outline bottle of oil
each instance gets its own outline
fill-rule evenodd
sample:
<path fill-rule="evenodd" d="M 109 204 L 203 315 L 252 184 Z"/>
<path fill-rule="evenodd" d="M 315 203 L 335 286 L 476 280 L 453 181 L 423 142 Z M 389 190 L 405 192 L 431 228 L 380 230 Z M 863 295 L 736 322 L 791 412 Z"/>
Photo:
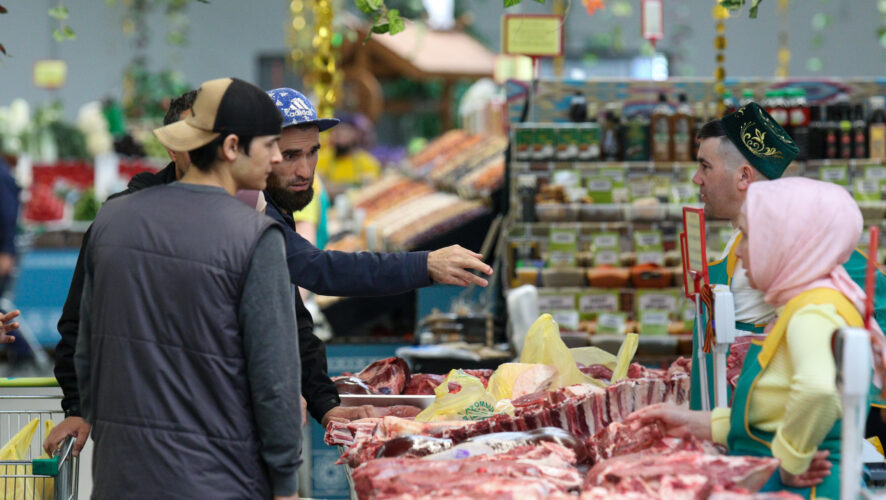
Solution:
<path fill-rule="evenodd" d="M 692 133 L 694 126 L 695 119 L 692 109 L 688 103 L 686 94 L 681 93 L 678 97 L 678 106 L 676 111 L 673 116 L 673 160 L 684 162 L 692 161 L 694 137 Z"/>
<path fill-rule="evenodd" d="M 870 102 L 872 111 L 868 121 L 868 132 L 869 154 L 870 158 L 882 161 L 886 161 L 886 108 L 886 99 L 882 96 L 870 97 Z"/>
<path fill-rule="evenodd" d="M 666 162 L 673 161 L 673 111 L 671 107 L 668 103 L 664 93 L 660 93 L 658 97 L 658 104 L 655 108 L 651 117 L 651 131 L 653 160 L 657 162 Z"/>

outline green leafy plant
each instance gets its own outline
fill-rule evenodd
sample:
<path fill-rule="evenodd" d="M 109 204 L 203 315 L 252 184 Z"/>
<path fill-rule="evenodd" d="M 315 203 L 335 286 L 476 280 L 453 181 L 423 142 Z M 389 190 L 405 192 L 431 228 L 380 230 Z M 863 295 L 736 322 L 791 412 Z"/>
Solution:
<path fill-rule="evenodd" d="M 49 9 L 48 13 L 50 17 L 58 21 L 59 25 L 58 28 L 53 29 L 52 35 L 55 40 L 59 42 L 76 39 L 76 35 L 73 29 L 66 24 L 69 17 L 69 11 L 60 0 L 58 5 Z"/>

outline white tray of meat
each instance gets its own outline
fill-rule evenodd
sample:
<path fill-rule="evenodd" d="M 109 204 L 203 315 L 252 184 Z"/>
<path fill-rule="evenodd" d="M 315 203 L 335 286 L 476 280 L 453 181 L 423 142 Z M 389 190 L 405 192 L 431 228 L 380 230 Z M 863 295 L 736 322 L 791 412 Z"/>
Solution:
<path fill-rule="evenodd" d="M 351 407 L 365 405 L 370 405 L 378 407 L 401 406 L 413 406 L 425 409 L 435 400 L 435 395 L 389 395 L 367 394 L 340 394 L 341 404 L 345 407 Z"/>

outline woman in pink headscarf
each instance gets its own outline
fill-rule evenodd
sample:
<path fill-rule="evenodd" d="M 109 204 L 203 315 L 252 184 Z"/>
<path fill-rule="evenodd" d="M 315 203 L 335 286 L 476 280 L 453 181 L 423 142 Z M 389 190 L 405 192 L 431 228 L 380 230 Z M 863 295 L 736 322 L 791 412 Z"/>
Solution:
<path fill-rule="evenodd" d="M 674 436 L 690 435 L 726 444 L 732 455 L 774 456 L 780 460 L 780 469 L 762 489 L 766 491 L 788 490 L 809 497 L 839 498 L 839 459 L 840 435 L 841 402 L 836 386 L 836 369 L 831 347 L 832 332 L 843 326 L 861 326 L 865 295 L 842 267 L 854 250 L 862 234 L 863 219 L 856 203 L 843 187 L 800 177 L 752 183 L 738 223 L 744 236 L 738 250 L 752 287 L 764 292 L 766 301 L 777 308 L 778 318 L 765 341 L 751 345 L 735 390 L 732 408 L 718 408 L 711 412 L 694 412 L 672 405 L 656 405 L 635 412 L 628 420 L 662 420 Z"/>

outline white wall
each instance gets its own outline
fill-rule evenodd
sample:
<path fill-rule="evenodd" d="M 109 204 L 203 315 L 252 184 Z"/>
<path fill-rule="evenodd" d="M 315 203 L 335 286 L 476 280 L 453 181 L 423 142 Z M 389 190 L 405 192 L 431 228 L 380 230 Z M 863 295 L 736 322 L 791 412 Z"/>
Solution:
<path fill-rule="evenodd" d="M 50 37 L 53 20 L 46 13 L 58 0 L 2 0 L 10 14 L 0 16 L 0 41 L 14 57 L 0 59 L 0 106 L 19 96 L 33 103 L 47 101 L 49 93 L 31 86 L 32 62 L 52 56 L 54 51 L 69 63 L 68 85 L 56 93 L 65 103 L 70 117 L 82 103 L 109 95 L 120 97 L 123 69 L 133 56 L 132 42 L 121 33 L 122 7 L 108 7 L 104 0 L 66 0 L 71 15 L 69 23 L 77 31 L 77 39 L 59 44 Z M 235 76 L 254 82 L 258 80 L 257 55 L 264 53 L 283 53 L 286 49 L 286 30 L 289 13 L 287 0 L 213 0 L 208 4 L 194 3 L 189 7 L 190 43 L 175 59 L 175 51 L 163 42 L 167 31 L 162 13 L 155 13 L 149 24 L 154 39 L 149 50 L 149 67 L 154 70 L 170 67 L 180 70 L 192 85 L 214 77 Z M 789 22 L 792 57 L 790 72 L 795 75 L 810 75 L 805 66 L 808 56 L 818 54 L 826 62 L 822 76 L 886 76 L 886 52 L 877 44 L 876 31 L 882 20 L 875 0 L 793 0 Z M 762 1 L 759 20 L 747 19 L 747 8 L 726 23 L 730 45 L 726 52 L 728 76 L 772 76 L 776 65 L 778 19 L 774 16 L 777 0 Z M 695 76 L 711 76 L 714 66 L 714 23 L 710 15 L 713 0 L 666 0 L 665 30 L 672 35 L 682 17 L 690 20 L 691 34 L 684 45 L 689 49 L 687 61 Z M 627 48 L 639 47 L 639 0 L 632 0 L 634 15 L 626 20 L 600 15 L 588 18 L 580 0 L 571 0 L 567 45 L 580 48 L 591 33 L 608 30 L 614 23 L 622 27 Z M 500 16 L 504 11 L 501 0 L 465 0 L 475 13 L 476 27 L 499 50 Z M 813 14 L 820 9 L 832 14 L 835 23 L 825 30 L 826 45 L 818 52 L 811 48 Z M 540 12 L 551 7 L 524 0 L 525 11 Z M 659 46 L 667 52 L 673 45 L 670 35 Z"/>
<path fill-rule="evenodd" d="M 122 33 L 123 7 L 107 7 L 105 0 L 68 0 L 64 3 L 70 11 L 69 24 L 76 30 L 76 40 L 57 43 L 50 37 L 54 20 L 47 15 L 48 7 L 58 4 L 57 0 L 5 0 L 1 2 L 10 12 L 0 17 L 0 40 L 12 57 L 0 59 L 0 106 L 20 96 L 33 104 L 51 99 L 50 92 L 32 87 L 32 66 L 35 60 L 52 57 L 54 52 L 68 63 L 68 81 L 65 87 L 56 92 L 67 106 L 67 114 L 71 117 L 82 103 L 110 96 L 121 97 L 122 72 L 135 54 L 132 41 Z M 163 12 L 154 13 L 148 23 L 153 40 L 148 51 L 148 65 L 151 70 L 159 70 L 169 67 L 180 70 L 188 82 L 195 85 L 212 78 L 232 76 L 254 82 L 257 77 L 256 55 L 269 52 L 279 52 L 285 48 L 289 2 L 280 0 L 213 0 L 208 4 L 192 2 L 188 10 L 191 25 L 189 45 L 183 49 L 173 49 L 164 42 L 167 31 Z"/>

